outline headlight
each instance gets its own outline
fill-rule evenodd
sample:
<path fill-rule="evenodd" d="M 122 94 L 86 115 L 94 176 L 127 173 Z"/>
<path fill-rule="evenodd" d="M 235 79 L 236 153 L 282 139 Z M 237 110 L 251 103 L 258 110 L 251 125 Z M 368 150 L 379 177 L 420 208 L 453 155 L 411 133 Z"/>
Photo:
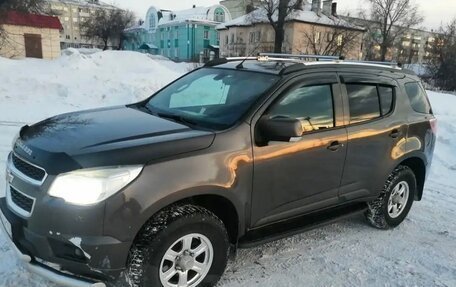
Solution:
<path fill-rule="evenodd" d="M 79 170 L 60 175 L 55 179 L 50 188 L 48 194 L 51 196 L 64 199 L 66 202 L 77 205 L 88 205 L 95 204 L 104 200 L 120 190 L 135 179 L 136 179 L 142 170 L 143 166 L 123 166 L 119 167 L 115 167 L 88 169 Z"/>
<path fill-rule="evenodd" d="M 18 140 L 20 133 L 19 131 L 14 137 L 12 140 L 12 144 L 10 145 L 12 145 L 12 149 L 14 149 L 17 139 Z"/>

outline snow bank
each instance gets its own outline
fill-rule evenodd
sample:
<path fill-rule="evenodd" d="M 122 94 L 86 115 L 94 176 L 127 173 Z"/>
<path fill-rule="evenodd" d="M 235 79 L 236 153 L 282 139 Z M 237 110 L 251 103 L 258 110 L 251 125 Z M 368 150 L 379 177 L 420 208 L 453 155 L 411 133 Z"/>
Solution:
<path fill-rule="evenodd" d="M 437 118 L 437 142 L 433 160 L 430 179 L 437 182 L 451 186 L 456 187 L 456 180 L 455 176 L 456 172 L 456 157 L 455 153 L 456 133 L 456 95 L 450 94 L 446 94 L 428 91 L 428 95 L 435 115 Z"/>
<path fill-rule="evenodd" d="M 162 57 L 152 56 L 135 52 L 86 50 L 68 49 L 63 51 L 60 58 L 50 61 L 35 59 L 13 60 L 0 58 L 0 73 L 2 81 L 0 88 L 0 100 L 2 108 L 0 117 L 2 121 L 14 121 L 33 122 L 59 113 L 102 106 L 131 103 L 145 98 L 164 85 L 191 69 L 188 64 L 177 64 Z"/>

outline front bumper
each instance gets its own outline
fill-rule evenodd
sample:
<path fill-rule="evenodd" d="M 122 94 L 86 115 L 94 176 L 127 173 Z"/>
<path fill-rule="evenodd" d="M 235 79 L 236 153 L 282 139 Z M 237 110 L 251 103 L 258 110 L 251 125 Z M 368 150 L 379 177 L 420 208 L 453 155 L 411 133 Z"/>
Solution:
<path fill-rule="evenodd" d="M 13 169 L 10 155 L 8 159 L 7 171 L 6 198 L 0 198 L 0 212 L 11 225 L 11 231 L 10 240 L 14 249 L 18 251 L 19 256 L 25 263 L 28 269 L 62 285 L 69 286 L 104 286 L 92 284 L 116 281 L 124 269 L 131 243 L 120 241 L 113 237 L 103 235 L 104 204 L 87 207 L 82 207 L 67 205 L 62 200 L 49 197 L 46 191 L 53 179 L 50 175 L 42 184 L 38 185 L 30 182 Z M 17 199 L 12 199 L 13 189 L 34 200 L 30 211 L 25 213 Z"/>
<path fill-rule="evenodd" d="M 46 264 L 45 261 L 41 260 L 23 252 L 19 248 L 15 243 L 14 240 L 9 233 L 11 230 L 4 225 L 2 220 L 0 223 L 1 227 L 6 236 L 11 248 L 17 255 L 21 262 L 29 272 L 37 274 L 53 282 L 62 286 L 77 287 L 105 287 L 106 285 L 102 281 L 96 280 L 92 280 L 76 276 L 67 271 L 58 270 L 55 266 L 60 266 L 54 263 L 50 268 L 51 263 Z M 2 210 L 5 206 L 5 199 L 0 197 L 0 211 L 9 223 L 16 229 L 16 225 L 10 221 L 11 216 L 7 216 L 8 212 L 5 214 Z"/>

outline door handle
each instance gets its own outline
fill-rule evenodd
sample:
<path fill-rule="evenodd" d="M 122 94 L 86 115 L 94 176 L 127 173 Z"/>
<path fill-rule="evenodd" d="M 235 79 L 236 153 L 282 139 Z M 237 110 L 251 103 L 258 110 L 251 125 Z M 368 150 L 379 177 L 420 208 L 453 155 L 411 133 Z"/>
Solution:
<path fill-rule="evenodd" d="M 334 141 L 332 142 L 331 142 L 329 146 L 327 148 L 328 150 L 332 151 L 336 151 L 343 145 L 338 142 L 340 141 Z"/>
<path fill-rule="evenodd" d="M 399 137 L 401 133 L 398 129 L 394 129 L 394 131 L 393 129 L 389 135 L 391 138 L 397 138 Z"/>

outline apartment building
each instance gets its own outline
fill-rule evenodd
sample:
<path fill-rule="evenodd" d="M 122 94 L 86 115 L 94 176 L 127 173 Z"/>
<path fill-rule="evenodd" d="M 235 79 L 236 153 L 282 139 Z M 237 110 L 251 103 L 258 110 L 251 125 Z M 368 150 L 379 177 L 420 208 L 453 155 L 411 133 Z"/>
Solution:
<path fill-rule="evenodd" d="M 284 28 L 285 29 L 282 53 L 305 54 L 343 55 L 348 59 L 354 59 L 358 60 L 362 58 L 362 48 L 364 28 L 352 24 L 337 16 L 337 3 L 333 3 L 332 0 L 313 0 L 312 3 L 303 0 L 303 6 L 299 7 L 288 15 Z M 220 33 L 220 53 L 221 57 L 245 56 L 262 52 L 274 52 L 275 32 L 269 22 L 266 10 L 261 7 L 252 12 L 228 22 L 216 26 Z M 273 18 L 278 16 L 274 13 Z"/>
<path fill-rule="evenodd" d="M 104 47 L 103 43 L 95 40 L 86 38 L 81 30 L 81 24 L 92 14 L 94 14 L 97 9 L 117 9 L 117 7 L 98 0 L 48 0 L 51 12 L 52 15 L 58 17 L 64 29 L 60 33 L 60 43 L 61 49 L 72 47 L 75 48 L 102 48 Z M 114 47 L 114 43 L 108 43 L 108 46 Z"/>
<path fill-rule="evenodd" d="M 409 28 L 402 32 L 400 36 L 396 38 L 394 45 L 388 49 L 386 56 L 386 61 L 394 61 L 405 64 L 425 64 L 429 58 L 434 56 L 431 53 L 431 47 L 439 34 L 434 31 L 428 31 L 420 29 Z M 381 41 L 381 36 L 380 31 L 371 28 L 365 35 L 363 47 L 364 60 L 380 60 L 380 47 L 377 43 Z M 369 27 L 377 27 L 381 24 L 369 20 L 351 17 L 341 17 L 345 20 L 360 26 Z M 397 31 L 398 27 L 393 27 L 392 29 Z"/>

